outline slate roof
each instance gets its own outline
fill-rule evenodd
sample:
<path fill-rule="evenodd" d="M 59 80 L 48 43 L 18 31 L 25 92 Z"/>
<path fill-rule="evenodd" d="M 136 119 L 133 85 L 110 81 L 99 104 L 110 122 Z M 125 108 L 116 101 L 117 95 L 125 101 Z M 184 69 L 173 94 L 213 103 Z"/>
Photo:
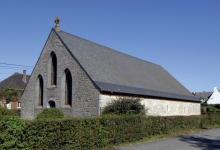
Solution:
<path fill-rule="evenodd" d="M 73 56 L 79 63 L 85 71 L 93 81 L 100 91 L 104 91 L 122 93 L 134 94 L 154 96 L 164 97 L 194 101 L 199 101 L 196 97 L 191 94 L 188 90 L 161 66 L 145 61 L 123 53 L 114 50 L 89 41 L 70 34 L 62 31 L 57 31 L 53 29 L 63 43 Z"/>
<path fill-rule="evenodd" d="M 12 84 L 12 87 L 19 86 L 22 88 L 20 89 L 24 89 L 26 85 L 30 78 L 30 75 L 26 75 L 26 82 L 23 81 L 23 74 L 17 73 L 17 72 L 15 73 L 9 77 L 4 80 L 0 82 L 0 90 L 2 87 L 6 87 L 10 84 Z"/>
<path fill-rule="evenodd" d="M 206 102 L 209 98 L 210 98 L 213 93 L 214 92 L 196 92 L 195 95 L 199 100 L 204 99 L 205 99 Z"/>

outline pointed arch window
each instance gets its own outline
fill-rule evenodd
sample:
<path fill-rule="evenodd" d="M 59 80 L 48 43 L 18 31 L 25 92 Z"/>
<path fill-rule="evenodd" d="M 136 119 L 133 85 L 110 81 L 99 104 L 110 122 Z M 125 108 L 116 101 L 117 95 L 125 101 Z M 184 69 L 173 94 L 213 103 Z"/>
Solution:
<path fill-rule="evenodd" d="M 72 77 L 70 72 L 67 68 L 65 71 L 66 78 L 65 79 L 65 105 L 70 105 L 71 107 L 72 101 Z"/>
<path fill-rule="evenodd" d="M 53 51 L 51 54 L 52 61 L 51 62 L 51 84 L 52 86 L 56 86 L 57 80 L 57 58 L 55 53 Z"/>
<path fill-rule="evenodd" d="M 39 91 L 38 102 L 38 106 L 43 106 L 43 79 L 41 75 L 40 74 L 38 78 L 39 80 Z"/>

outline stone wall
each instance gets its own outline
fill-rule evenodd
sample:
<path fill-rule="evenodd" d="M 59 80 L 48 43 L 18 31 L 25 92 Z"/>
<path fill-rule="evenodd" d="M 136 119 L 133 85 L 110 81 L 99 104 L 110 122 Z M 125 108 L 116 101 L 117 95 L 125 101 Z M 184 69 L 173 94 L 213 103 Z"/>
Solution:
<path fill-rule="evenodd" d="M 184 116 L 193 115 L 200 115 L 201 113 L 200 107 L 200 103 L 190 102 L 174 100 L 157 99 L 149 98 L 139 98 L 141 99 L 141 103 L 144 104 L 146 109 L 147 109 L 146 113 L 147 115 L 158 116 L 171 116 L 186 115 Z M 99 105 L 101 108 L 102 109 L 107 105 L 105 104 L 109 102 L 113 99 L 117 99 L 119 97 L 115 96 L 107 95 L 100 94 L 99 99 Z"/>
<path fill-rule="evenodd" d="M 88 116 L 99 116 L 99 104 L 98 100 L 99 96 L 99 91 L 95 87 L 87 75 L 80 66 L 75 59 L 71 56 L 69 52 L 62 43 L 54 31 L 52 30 L 45 45 L 41 54 L 33 71 L 29 81 L 21 99 L 22 104 L 21 107 L 21 117 L 28 119 L 32 119 L 36 118 L 37 114 L 41 112 L 43 109 L 48 107 L 48 103 L 51 99 L 55 102 L 57 108 L 60 108 L 64 113 L 65 117 L 70 116 L 75 116 L 79 117 Z M 65 77 L 64 71 L 67 67 L 70 71 L 72 76 L 72 106 L 65 106 L 63 100 L 64 102 L 64 97 L 62 97 L 63 87 L 62 89 L 64 83 L 62 79 Z M 51 55 L 50 57 L 51 52 L 55 52 L 57 59 L 57 86 L 50 86 L 50 73 Z M 38 89 L 39 83 L 38 76 L 41 75 L 43 79 L 43 107 L 38 106 Z"/>

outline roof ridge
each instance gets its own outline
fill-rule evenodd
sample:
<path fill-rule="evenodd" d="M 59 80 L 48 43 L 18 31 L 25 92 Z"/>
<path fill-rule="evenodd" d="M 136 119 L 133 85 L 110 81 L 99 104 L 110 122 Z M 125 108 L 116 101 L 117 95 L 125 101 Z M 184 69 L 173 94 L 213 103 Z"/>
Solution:
<path fill-rule="evenodd" d="M 89 42 L 99 45 L 103 47 L 107 47 L 106 48 L 120 53 L 134 58 L 137 59 L 138 59 L 145 62 L 150 63 L 154 65 L 155 65 L 159 66 L 163 68 L 162 66 L 148 61 L 144 60 L 140 58 L 135 57 L 125 53 L 115 50 L 106 46 L 104 46 L 102 45 L 88 40 L 75 35 L 69 33 L 61 30 L 57 32 L 60 32 L 60 31 L 68 34 L 76 37 Z M 56 33 L 57 31 L 53 28 L 53 29 Z"/>
<path fill-rule="evenodd" d="M 2 82 L 16 74 L 18 73 L 16 72 L 13 74 L 1 81 Z"/>
<path fill-rule="evenodd" d="M 214 93 L 212 92 L 194 92 L 197 93 Z"/>
<path fill-rule="evenodd" d="M 24 75 L 21 73 L 15 72 L 15 73 L 6 78 L 0 82 L 0 83 L 13 76 L 14 75 L 18 74 L 19 75 Z M 27 75 L 25 76 L 29 76 L 31 75 Z"/>
<path fill-rule="evenodd" d="M 15 74 L 11 74 L 13 75 L 17 74 L 22 75 L 24 74 L 17 72 L 13 73 Z M 27 75 L 25 76 L 31 76 L 29 75 L 25 74 Z"/>

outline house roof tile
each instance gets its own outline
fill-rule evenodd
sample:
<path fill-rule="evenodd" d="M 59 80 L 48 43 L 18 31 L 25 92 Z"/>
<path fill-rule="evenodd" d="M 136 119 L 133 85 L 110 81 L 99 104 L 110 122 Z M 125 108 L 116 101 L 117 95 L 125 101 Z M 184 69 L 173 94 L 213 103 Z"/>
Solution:
<path fill-rule="evenodd" d="M 28 81 L 29 81 L 30 75 L 26 75 L 26 82 L 23 81 L 23 74 L 17 73 L 17 72 L 15 73 L 9 77 L 4 80 L 0 82 L 0 88 L 5 87 L 6 87 L 11 84 L 12 86 L 13 87 L 18 86 L 22 89 L 24 89 Z"/>

